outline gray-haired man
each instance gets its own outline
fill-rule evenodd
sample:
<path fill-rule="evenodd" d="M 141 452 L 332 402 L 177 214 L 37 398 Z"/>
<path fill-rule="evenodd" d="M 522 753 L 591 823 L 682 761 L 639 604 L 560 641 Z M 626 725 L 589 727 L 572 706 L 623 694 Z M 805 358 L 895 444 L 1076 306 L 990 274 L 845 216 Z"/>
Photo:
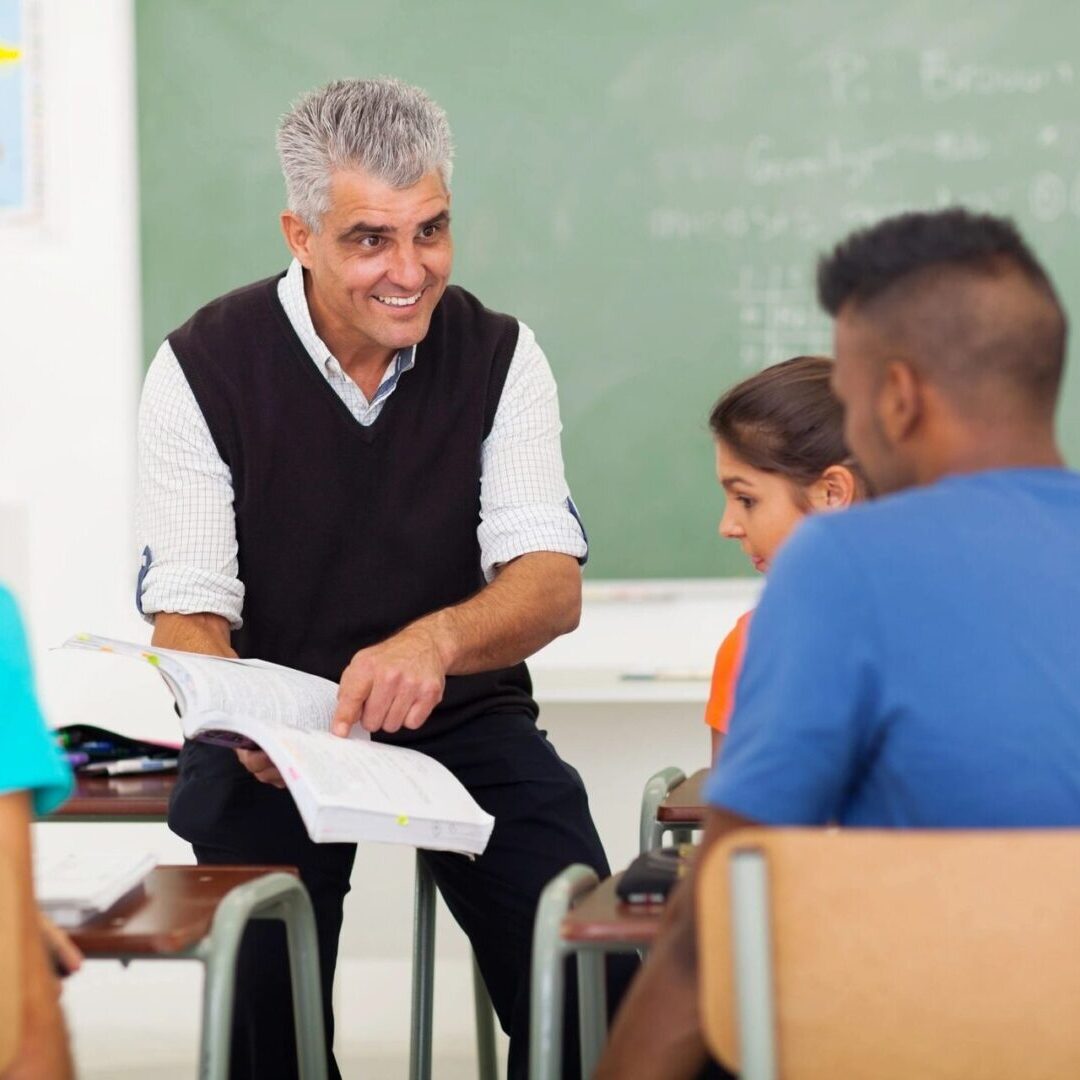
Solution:
<path fill-rule="evenodd" d="M 391 80 L 336 82 L 301 99 L 281 124 L 277 140 L 289 198 L 280 223 L 294 259 L 286 274 L 239 289 L 205 306 L 164 342 L 147 376 L 140 421 L 143 563 L 138 596 L 159 645 L 222 655 L 256 656 L 339 680 L 335 732 L 359 723 L 377 739 L 413 744 L 448 765 L 497 821 L 489 848 L 475 863 L 454 855 L 426 854 L 442 895 L 471 940 L 511 1047 L 511 1075 L 525 1075 L 530 928 L 539 891 L 550 877 L 572 861 L 609 872 L 580 781 L 538 729 L 525 657 L 577 624 L 586 543 L 563 478 L 555 381 L 530 329 L 448 284 L 452 262 L 449 185 L 452 149 L 445 114 L 419 90 Z M 329 1004 L 342 912 L 355 850 L 351 845 L 312 845 L 277 772 L 265 754 L 187 744 L 169 822 L 192 843 L 200 861 L 297 864 L 314 901 L 319 928 L 328 1039 L 333 1038 Z M 275 928 L 264 927 L 246 942 L 235 1019 L 233 1075 L 265 1079 L 295 1072 L 283 944 Z"/>

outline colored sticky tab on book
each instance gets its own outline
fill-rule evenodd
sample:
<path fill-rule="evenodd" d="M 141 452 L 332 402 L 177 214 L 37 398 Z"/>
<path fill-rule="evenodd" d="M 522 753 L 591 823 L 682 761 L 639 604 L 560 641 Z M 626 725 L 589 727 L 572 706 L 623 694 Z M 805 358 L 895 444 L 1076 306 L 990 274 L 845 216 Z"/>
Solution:
<path fill-rule="evenodd" d="M 399 815 L 397 819 L 397 824 L 400 826 L 408 826 L 409 822 L 409 817 L 406 815 Z"/>

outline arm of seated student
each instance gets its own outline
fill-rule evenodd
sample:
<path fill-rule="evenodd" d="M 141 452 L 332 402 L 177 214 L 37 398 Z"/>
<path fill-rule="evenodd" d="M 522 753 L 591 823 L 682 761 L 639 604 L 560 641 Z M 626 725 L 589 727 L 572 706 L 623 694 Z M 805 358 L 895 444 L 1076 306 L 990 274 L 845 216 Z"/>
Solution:
<path fill-rule="evenodd" d="M 222 616 L 210 613 L 182 614 L 161 612 L 155 616 L 152 643 L 159 647 L 225 657 L 237 657 L 231 645 L 231 631 L 229 621 Z M 237 749 L 236 753 L 239 760 L 258 780 L 280 788 L 286 787 L 280 774 L 267 755 L 260 750 L 245 750 Z"/>
<path fill-rule="evenodd" d="M 723 733 L 715 729 L 710 729 L 710 762 L 715 764 L 719 752 L 723 744 L 724 738 Z"/>
<path fill-rule="evenodd" d="M 22 998 L 18 1048 L 14 1063 L 4 1074 L 4 1080 L 68 1080 L 73 1074 L 67 1036 L 59 1003 L 59 984 L 50 967 L 38 921 L 39 917 L 33 897 L 30 828 L 30 795 L 25 790 L 0 795 L 0 852 L 14 872 L 16 937 L 20 949 L 19 964 Z"/>
<path fill-rule="evenodd" d="M 698 1014 L 697 952 L 695 916 L 696 864 L 706 851 L 728 833 L 753 824 L 750 820 L 724 810 L 713 810 L 709 814 L 701 847 L 687 876 L 672 893 L 666 908 L 661 932 L 616 1016 L 607 1047 L 595 1075 L 596 1080 L 680 1080 L 697 1076 L 708 1059 Z"/>
<path fill-rule="evenodd" d="M 65 931 L 58 927 L 42 913 L 39 916 L 39 926 L 46 949 L 47 954 L 52 962 L 54 968 L 62 978 L 73 974 L 81 968 L 84 958 L 82 953 Z"/>
<path fill-rule="evenodd" d="M 577 560 L 572 556 L 550 552 L 533 552 L 516 558 L 501 568 L 493 581 L 468 600 L 433 613 L 413 623 L 385 641 L 357 652 L 342 676 L 333 731 L 344 736 L 357 721 L 368 731 L 392 731 L 420 728 L 442 697 L 446 676 L 491 670 L 516 664 L 558 636 L 575 629 L 581 614 L 581 575 Z"/>

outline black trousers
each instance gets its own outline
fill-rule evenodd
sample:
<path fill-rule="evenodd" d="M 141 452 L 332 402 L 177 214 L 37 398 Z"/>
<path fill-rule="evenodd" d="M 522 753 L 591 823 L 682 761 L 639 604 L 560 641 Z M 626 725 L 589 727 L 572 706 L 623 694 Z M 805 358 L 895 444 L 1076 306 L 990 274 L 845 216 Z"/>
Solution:
<path fill-rule="evenodd" d="M 479 859 L 429 851 L 423 855 L 449 908 L 471 942 L 501 1025 L 510 1036 L 508 1076 L 516 1080 L 527 1076 L 530 966 L 533 920 L 540 892 L 552 877 L 571 863 L 585 863 L 604 878 L 610 871 L 592 820 L 583 783 L 526 713 L 482 716 L 452 731 L 433 735 L 415 745 L 451 770 L 496 822 L 489 846 Z M 311 843 L 289 794 L 259 782 L 238 764 L 232 751 L 189 742 L 181 755 L 181 777 L 170 808 L 170 828 L 192 843 L 199 863 L 259 863 L 297 866 L 313 901 L 318 931 L 328 1052 L 334 1039 L 331 997 L 343 906 L 355 855 L 355 845 Z M 275 923 L 255 923 L 246 932 L 239 961 L 230 1076 L 235 1080 L 272 1080 L 296 1077 L 295 1042 L 283 927 Z M 579 1077 L 576 984 L 568 965 L 563 1077 Z M 614 1010 L 637 965 L 629 958 L 612 956 L 609 960 L 609 1005 Z M 331 1077 L 340 1076 L 330 1052 Z"/>

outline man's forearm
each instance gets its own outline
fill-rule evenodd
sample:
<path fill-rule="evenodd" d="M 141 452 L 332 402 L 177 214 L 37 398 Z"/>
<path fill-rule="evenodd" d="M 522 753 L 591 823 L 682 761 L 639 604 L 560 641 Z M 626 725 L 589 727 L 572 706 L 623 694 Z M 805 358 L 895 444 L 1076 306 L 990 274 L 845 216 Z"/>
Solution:
<path fill-rule="evenodd" d="M 233 657 L 237 655 L 231 644 L 231 630 L 228 621 L 221 616 L 207 613 L 181 614 L 161 612 L 155 616 L 152 644 L 159 647 L 218 656 Z"/>
<path fill-rule="evenodd" d="M 575 559 L 567 555 L 540 552 L 524 555 L 504 567 L 493 582 L 467 601 L 423 617 L 387 639 L 357 652 L 342 675 L 332 732 L 346 736 L 353 725 L 361 721 L 366 730 L 389 732 L 420 727 L 442 699 L 446 677 L 496 669 L 513 665 L 577 625 L 580 614 L 581 573 Z"/>
<path fill-rule="evenodd" d="M 509 666 L 531 655 L 557 637 L 577 627 L 581 608 L 580 568 L 573 557 L 549 552 L 527 553 L 505 566 L 488 586 L 463 603 L 437 611 L 406 628 L 431 634 L 449 675 L 466 674 Z"/>

